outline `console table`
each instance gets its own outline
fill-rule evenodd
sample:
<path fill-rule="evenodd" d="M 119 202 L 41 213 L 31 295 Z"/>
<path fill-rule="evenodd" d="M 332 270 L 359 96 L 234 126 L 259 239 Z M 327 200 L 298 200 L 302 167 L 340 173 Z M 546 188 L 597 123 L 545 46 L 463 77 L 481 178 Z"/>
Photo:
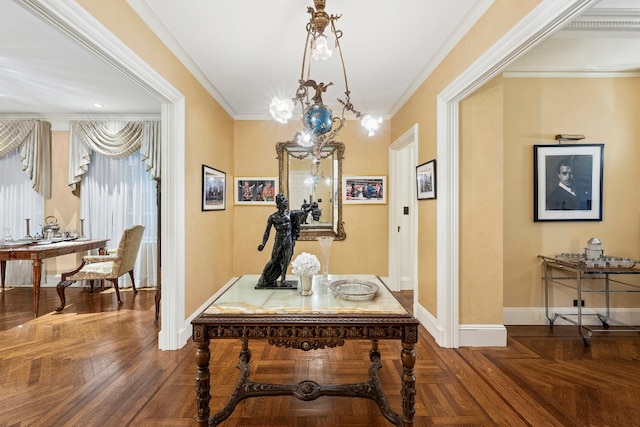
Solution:
<path fill-rule="evenodd" d="M 32 260 L 33 269 L 34 317 L 38 316 L 39 301 L 42 267 L 42 260 L 45 259 L 73 253 L 83 252 L 94 249 L 104 250 L 108 239 L 100 239 L 98 240 L 79 240 L 63 241 L 55 243 L 43 244 L 34 244 L 0 249 L 0 263 L 1 281 L 2 288 L 4 291 L 6 266 L 6 261 L 23 260 Z"/>
<path fill-rule="evenodd" d="M 399 302 L 376 275 L 329 275 L 330 280 L 359 279 L 377 284 L 380 288 L 374 299 L 365 301 L 346 300 L 338 297 L 322 283 L 322 276 L 313 276 L 312 296 L 301 296 L 296 289 L 255 289 L 259 275 L 246 275 L 233 282 L 212 304 L 193 320 L 193 339 L 196 344 L 196 396 L 198 407 L 197 423 L 202 426 L 216 426 L 229 417 L 241 400 L 251 397 L 264 396 L 290 395 L 304 401 L 311 401 L 323 396 L 338 396 L 368 398 L 376 402 L 387 419 L 396 426 L 411 426 L 415 420 L 415 384 L 414 367 L 416 359 L 415 351 L 418 335 L 418 322 Z M 371 340 L 369 378 L 368 382 L 353 384 L 323 385 L 309 379 L 296 384 L 269 384 L 252 382 L 249 378 L 249 364 L 251 356 L 249 340 L 267 340 L 271 345 L 299 349 L 305 351 L 342 346 L 346 340 Z M 210 339 L 240 338 L 241 349 L 237 366 L 240 371 L 240 378 L 227 403 L 217 414 L 210 418 Z M 402 414 L 394 412 L 389 405 L 376 373 L 381 367 L 378 340 L 401 340 L 402 346 L 400 357 L 403 368 L 401 375 Z"/>

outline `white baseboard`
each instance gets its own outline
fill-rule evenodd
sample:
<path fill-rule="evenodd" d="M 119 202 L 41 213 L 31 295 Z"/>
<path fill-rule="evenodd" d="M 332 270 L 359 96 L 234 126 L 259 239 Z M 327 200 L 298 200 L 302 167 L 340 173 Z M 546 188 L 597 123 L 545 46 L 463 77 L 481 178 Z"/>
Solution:
<path fill-rule="evenodd" d="M 459 347 L 465 347 L 488 346 L 498 346 L 502 347 L 506 346 L 507 338 L 507 332 L 504 325 L 496 324 L 467 324 L 463 325 L 459 325 Z M 414 315 L 416 318 L 434 338 L 437 343 L 442 346 L 443 338 L 443 329 L 438 325 L 437 320 L 431 313 L 418 303 L 414 302 Z"/>
<path fill-rule="evenodd" d="M 544 307 L 511 307 L 503 309 L 503 319 L 505 325 L 549 325 L 549 321 L 545 314 L 546 312 Z M 629 325 L 640 325 L 640 308 L 612 308 L 610 311 L 610 318 Z M 582 324 L 589 325 L 598 325 L 602 324 L 595 314 L 603 314 L 607 311 L 603 308 L 582 308 Z M 553 318 L 553 313 L 558 313 L 574 315 L 578 312 L 576 307 L 557 307 L 550 309 L 549 317 Z M 558 316 L 554 321 L 554 325 L 571 325 L 572 323 Z M 577 316 L 571 316 L 571 318 L 577 318 Z"/>
<path fill-rule="evenodd" d="M 459 341 L 460 347 L 506 347 L 507 343 L 507 331 L 505 325 L 495 324 L 465 324 L 459 326 Z"/>
<path fill-rule="evenodd" d="M 194 312 L 185 320 L 183 326 L 180 331 L 179 336 L 179 347 L 182 348 L 192 336 L 192 327 L 191 322 L 195 318 L 212 304 L 215 299 L 216 299 L 236 281 L 239 277 L 233 277 L 219 290 L 214 294 L 206 301 Z"/>

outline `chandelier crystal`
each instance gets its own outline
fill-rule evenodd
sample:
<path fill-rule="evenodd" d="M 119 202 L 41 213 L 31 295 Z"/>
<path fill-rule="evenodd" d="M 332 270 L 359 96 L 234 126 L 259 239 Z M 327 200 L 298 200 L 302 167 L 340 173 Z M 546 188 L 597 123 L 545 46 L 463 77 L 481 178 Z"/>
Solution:
<path fill-rule="evenodd" d="M 295 97 L 286 99 L 273 98 L 270 107 L 270 112 L 275 121 L 285 124 L 293 117 L 295 108 L 300 105 L 300 117 L 303 127 L 296 135 L 294 139 L 296 143 L 308 149 L 315 159 L 322 159 L 322 149 L 327 143 L 332 142 L 346 123 L 345 112 L 352 112 L 357 119 L 361 119 L 361 124 L 368 132 L 368 136 L 373 136 L 382 122 L 382 118 L 374 118 L 355 109 L 350 99 L 350 93 L 340 40 L 343 34 L 341 30 L 336 30 L 336 22 L 342 15 L 329 15 L 324 11 L 326 0 L 314 0 L 314 7 L 308 7 L 307 11 L 310 15 L 310 19 L 306 26 L 307 36 L 302 61 L 301 73 Z M 325 31 L 327 27 L 334 42 L 334 50 L 337 50 L 344 79 L 344 99 L 337 98 L 338 103 L 342 106 L 340 115 L 334 115 L 332 111 L 323 101 L 322 97 L 334 84 L 330 82 L 324 82 L 312 77 L 312 60 L 321 61 L 328 61 L 332 56 L 332 51 Z"/>

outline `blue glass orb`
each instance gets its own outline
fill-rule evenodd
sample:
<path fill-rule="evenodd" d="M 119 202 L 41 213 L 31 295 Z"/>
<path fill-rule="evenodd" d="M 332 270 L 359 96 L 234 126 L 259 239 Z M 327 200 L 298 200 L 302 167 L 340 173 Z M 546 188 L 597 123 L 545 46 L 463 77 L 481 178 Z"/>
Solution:
<path fill-rule="evenodd" d="M 331 130 L 332 124 L 332 113 L 330 109 L 323 105 L 315 104 L 308 108 L 305 114 L 305 120 L 307 124 L 316 134 L 321 135 Z"/>

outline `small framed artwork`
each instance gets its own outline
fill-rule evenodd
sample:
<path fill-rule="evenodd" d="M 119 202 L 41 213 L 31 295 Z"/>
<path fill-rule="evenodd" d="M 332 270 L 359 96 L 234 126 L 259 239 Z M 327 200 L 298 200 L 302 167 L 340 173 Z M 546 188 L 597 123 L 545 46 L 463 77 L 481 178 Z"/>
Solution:
<path fill-rule="evenodd" d="M 235 194 L 234 203 L 237 205 L 275 205 L 275 196 L 277 192 L 277 178 L 273 177 L 237 177 L 235 180 Z"/>
<path fill-rule="evenodd" d="M 434 159 L 416 167 L 416 178 L 417 200 L 436 199 L 436 160 Z"/>
<path fill-rule="evenodd" d="M 387 191 L 386 184 L 386 176 L 343 176 L 343 203 L 348 204 L 385 204 Z"/>
<path fill-rule="evenodd" d="M 202 164 L 202 211 L 223 210 L 225 209 L 226 189 L 226 174 L 223 172 Z"/>
<path fill-rule="evenodd" d="M 566 145 L 534 145 L 534 221 L 602 221 L 603 157 L 604 144 L 568 144 Z"/>

